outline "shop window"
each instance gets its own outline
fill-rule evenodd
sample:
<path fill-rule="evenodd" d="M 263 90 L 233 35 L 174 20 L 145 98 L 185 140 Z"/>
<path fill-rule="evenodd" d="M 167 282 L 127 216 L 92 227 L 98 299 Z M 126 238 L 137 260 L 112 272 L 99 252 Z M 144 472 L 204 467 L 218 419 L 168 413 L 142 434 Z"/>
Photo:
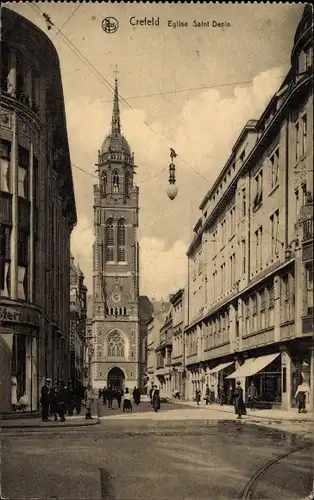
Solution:
<path fill-rule="evenodd" d="M 12 355 L 12 370 L 11 372 L 13 377 L 16 377 L 17 381 L 17 399 L 24 395 L 26 391 L 26 344 L 27 336 L 20 334 L 16 334 L 13 336 Z"/>

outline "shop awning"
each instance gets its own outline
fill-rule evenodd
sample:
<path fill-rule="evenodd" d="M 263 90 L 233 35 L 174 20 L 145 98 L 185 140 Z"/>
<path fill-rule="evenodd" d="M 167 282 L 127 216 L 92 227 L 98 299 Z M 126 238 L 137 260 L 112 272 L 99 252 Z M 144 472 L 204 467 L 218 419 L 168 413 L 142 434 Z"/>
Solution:
<path fill-rule="evenodd" d="M 237 370 L 226 378 L 231 379 L 247 377 L 254 375 L 270 364 L 272 362 L 280 355 L 280 353 L 272 354 L 249 359 L 245 361 L 243 365 Z"/>
<path fill-rule="evenodd" d="M 236 362 L 234 361 L 230 361 L 232 362 L 228 362 L 220 364 L 214 368 L 209 371 L 210 374 L 215 373 L 217 373 L 230 366 Z"/>

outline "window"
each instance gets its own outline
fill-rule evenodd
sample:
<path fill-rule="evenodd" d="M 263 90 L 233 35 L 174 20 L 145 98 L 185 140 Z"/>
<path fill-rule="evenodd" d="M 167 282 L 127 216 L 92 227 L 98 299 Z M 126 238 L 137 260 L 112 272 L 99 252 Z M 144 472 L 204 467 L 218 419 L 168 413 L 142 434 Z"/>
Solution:
<path fill-rule="evenodd" d="M 255 254 L 256 260 L 256 271 L 260 270 L 262 267 L 263 244 L 262 240 L 263 234 L 263 229 L 261 225 L 255 232 L 255 246 L 256 256 Z"/>
<path fill-rule="evenodd" d="M 279 185 L 279 148 L 277 148 L 270 158 L 271 176 L 271 189 L 273 189 Z"/>
<path fill-rule="evenodd" d="M 24 232 L 20 231 L 19 230 L 18 239 L 18 265 L 21 266 L 25 266 L 25 268 L 28 264 L 28 234 Z"/>
<path fill-rule="evenodd" d="M 221 266 L 221 276 L 220 291 L 221 296 L 224 292 L 225 288 L 225 264 L 224 262 Z"/>
<path fill-rule="evenodd" d="M 271 259 L 274 259 L 278 257 L 279 253 L 279 248 L 278 244 L 279 242 L 278 238 L 279 234 L 279 210 L 278 210 L 270 217 L 271 227 Z"/>
<path fill-rule="evenodd" d="M 230 256 L 230 286 L 233 288 L 236 282 L 236 258 L 235 253 Z"/>
<path fill-rule="evenodd" d="M 306 272 L 307 292 L 307 309 L 306 314 L 309 315 L 313 315 L 313 305 L 314 307 L 313 301 L 314 297 L 313 276 L 313 265 L 306 267 Z"/>
<path fill-rule="evenodd" d="M 4 158 L 0 158 L 0 189 L 1 191 L 9 193 L 10 191 L 10 165 L 9 160 L 8 160 Z"/>
<path fill-rule="evenodd" d="M 9 71 L 9 51 L 7 45 L 2 42 L 1 43 L 0 51 L 1 55 L 1 70 L 0 74 L 1 78 L 1 90 L 5 92 L 7 92 L 7 79 Z"/>
<path fill-rule="evenodd" d="M 262 168 L 257 175 L 255 177 L 255 195 L 253 203 L 253 208 L 256 209 L 262 204 L 263 198 L 263 173 Z"/>
<path fill-rule="evenodd" d="M 245 155 L 245 149 L 244 149 L 240 156 L 240 161 L 242 165 L 244 163 Z"/>
<path fill-rule="evenodd" d="M 217 230 L 213 232 L 213 251 L 215 257 L 217 253 L 217 239 L 218 235 Z"/>
<path fill-rule="evenodd" d="M 216 297 L 217 293 L 217 271 L 214 271 L 213 274 L 213 292 L 214 298 Z"/>
<path fill-rule="evenodd" d="M 302 157 L 307 151 L 307 115 L 305 114 L 302 118 L 302 137 L 301 152 Z"/>
<path fill-rule="evenodd" d="M 117 170 L 115 170 L 112 174 L 112 193 L 118 193 L 119 191 L 119 174 Z"/>
<path fill-rule="evenodd" d="M 295 212 L 296 216 L 295 219 L 297 222 L 299 218 L 300 208 L 300 203 L 299 190 L 296 190 L 295 193 Z"/>
<path fill-rule="evenodd" d="M 296 161 L 300 160 L 299 159 L 300 153 L 300 126 L 298 121 L 295 126 L 295 131 L 296 143 L 295 141 L 296 147 Z"/>
<path fill-rule="evenodd" d="M 304 183 L 302 186 L 302 206 L 306 205 L 307 203 L 307 184 Z"/>
<path fill-rule="evenodd" d="M 246 208 L 247 210 L 246 203 L 246 188 L 243 188 L 242 191 L 242 216 L 246 216 Z"/>
<path fill-rule="evenodd" d="M 290 318 L 289 301 L 290 295 L 289 297 L 290 292 L 289 287 L 289 276 L 288 274 L 284 276 L 283 277 L 281 281 L 281 305 L 282 321 L 288 321 Z"/>
<path fill-rule="evenodd" d="M 230 211 L 230 236 L 232 236 L 235 234 L 236 230 L 236 209 L 234 205 Z"/>
<path fill-rule="evenodd" d="M 268 288 L 268 308 L 270 309 L 274 308 L 274 286 L 272 285 L 271 284 Z"/>
<path fill-rule="evenodd" d="M 126 246 L 125 233 L 125 223 L 124 219 L 120 219 L 118 225 L 117 237 L 118 249 L 118 262 L 125 262 L 126 258 L 126 251 L 125 244 Z"/>
<path fill-rule="evenodd" d="M 110 262 L 114 261 L 114 225 L 112 219 L 107 220 L 106 229 L 106 262 Z"/>
<path fill-rule="evenodd" d="M 221 246 L 224 246 L 226 242 L 226 219 L 224 219 L 221 223 Z"/>
<path fill-rule="evenodd" d="M 241 242 L 241 246 L 242 264 L 242 274 L 244 275 L 246 272 L 246 242 L 247 241 L 243 240 Z"/>
<path fill-rule="evenodd" d="M 115 330 L 115 331 L 111 333 L 108 337 L 107 343 L 108 347 L 108 358 L 124 358 L 125 354 L 124 344 L 124 340 L 120 332 L 119 332 Z"/>

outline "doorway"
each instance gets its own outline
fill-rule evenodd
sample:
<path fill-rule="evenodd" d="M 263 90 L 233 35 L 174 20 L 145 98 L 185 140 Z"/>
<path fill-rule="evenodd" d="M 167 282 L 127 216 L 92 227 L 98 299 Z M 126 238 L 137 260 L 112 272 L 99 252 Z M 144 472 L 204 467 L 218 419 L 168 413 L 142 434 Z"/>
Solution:
<path fill-rule="evenodd" d="M 108 372 L 107 381 L 107 387 L 113 386 L 116 389 L 123 389 L 124 387 L 125 376 L 123 371 L 118 367 L 114 367 Z"/>

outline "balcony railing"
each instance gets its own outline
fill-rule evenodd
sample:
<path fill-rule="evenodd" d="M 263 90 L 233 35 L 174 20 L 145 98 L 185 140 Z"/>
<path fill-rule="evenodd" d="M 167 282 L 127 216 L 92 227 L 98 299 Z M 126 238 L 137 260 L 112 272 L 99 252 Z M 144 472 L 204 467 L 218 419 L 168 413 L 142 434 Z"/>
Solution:
<path fill-rule="evenodd" d="M 305 241 L 309 240 L 313 238 L 313 218 L 306 220 L 303 223 L 303 241 Z"/>

